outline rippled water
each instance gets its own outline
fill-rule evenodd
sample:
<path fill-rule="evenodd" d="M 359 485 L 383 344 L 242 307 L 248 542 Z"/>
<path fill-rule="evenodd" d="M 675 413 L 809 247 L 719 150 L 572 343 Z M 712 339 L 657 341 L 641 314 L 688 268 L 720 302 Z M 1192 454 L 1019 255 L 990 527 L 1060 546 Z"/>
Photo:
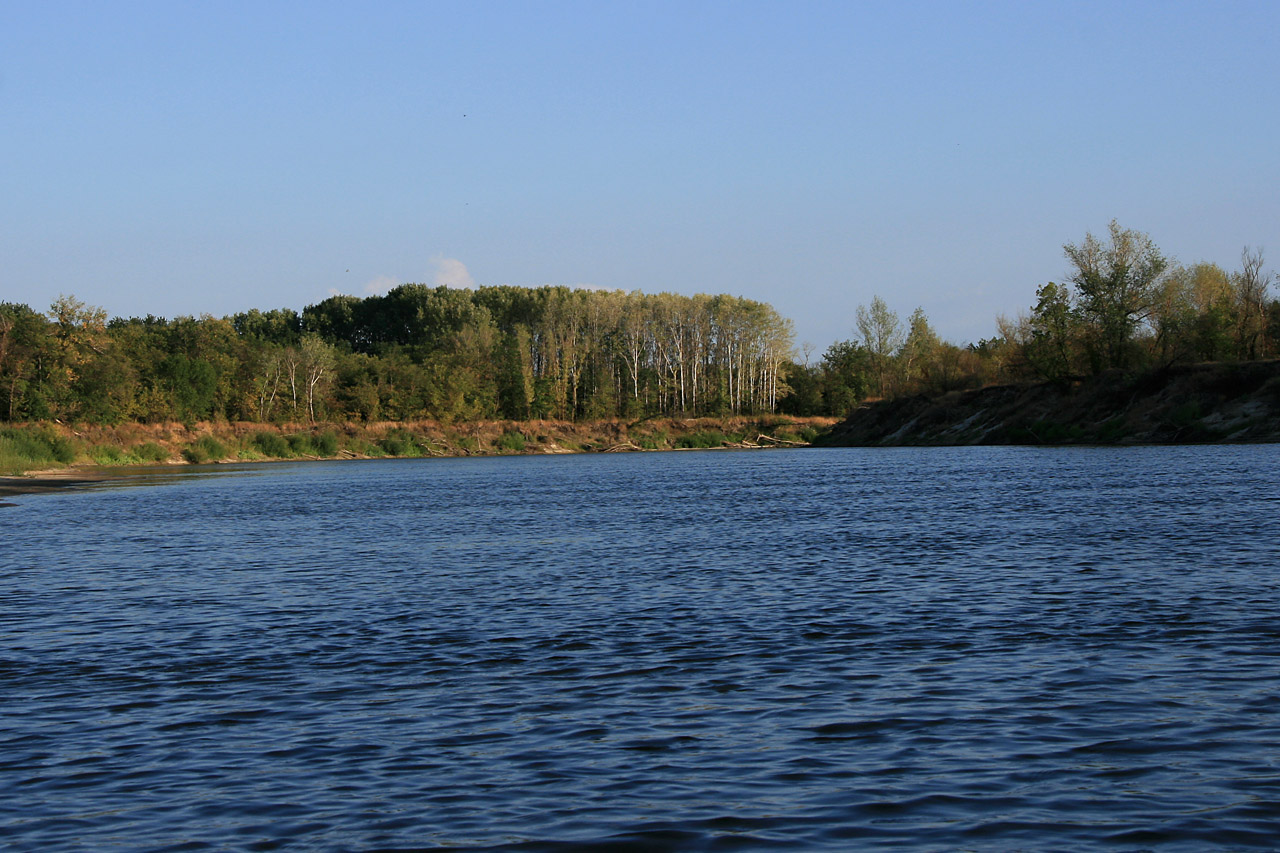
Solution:
<path fill-rule="evenodd" d="M 472 846 L 535 850 L 1270 848 L 1280 845 L 1280 446 L 1100 449 L 1007 448 L 686 453 L 248 466 L 84 491 L 26 496 L 0 512 L 0 844 L 12 850 L 378 850 Z"/>

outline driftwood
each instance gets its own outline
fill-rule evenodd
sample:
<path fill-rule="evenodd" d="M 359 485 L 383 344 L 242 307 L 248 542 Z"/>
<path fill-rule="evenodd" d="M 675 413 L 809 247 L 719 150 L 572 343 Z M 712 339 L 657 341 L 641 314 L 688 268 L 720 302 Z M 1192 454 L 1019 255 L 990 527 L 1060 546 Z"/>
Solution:
<path fill-rule="evenodd" d="M 798 446 L 807 446 L 807 442 L 781 439 L 763 434 L 759 434 L 755 440 L 759 442 L 766 442 L 779 445 Z"/>
<path fill-rule="evenodd" d="M 606 453 L 620 452 L 643 451 L 643 448 L 629 441 L 625 441 L 599 451 Z"/>

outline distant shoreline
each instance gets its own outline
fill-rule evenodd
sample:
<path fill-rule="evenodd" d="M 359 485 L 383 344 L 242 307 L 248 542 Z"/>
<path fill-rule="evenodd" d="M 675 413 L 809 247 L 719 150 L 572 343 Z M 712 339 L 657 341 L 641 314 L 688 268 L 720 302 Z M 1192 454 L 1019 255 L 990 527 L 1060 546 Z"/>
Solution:
<path fill-rule="evenodd" d="M 6 433 L 19 435 L 27 456 L 8 460 L 9 471 L 0 477 L 0 497 L 74 487 L 110 478 L 136 468 L 200 464 L 393 458 L 440 458 L 484 456 L 630 452 L 693 449 L 755 449 L 806 446 L 837 421 L 833 418 L 763 415 L 714 418 L 648 419 L 637 421 L 607 420 L 591 422 L 529 421 L 496 421 L 463 423 L 411 422 L 289 424 L 231 423 L 86 425 L 47 423 L 10 425 Z"/>

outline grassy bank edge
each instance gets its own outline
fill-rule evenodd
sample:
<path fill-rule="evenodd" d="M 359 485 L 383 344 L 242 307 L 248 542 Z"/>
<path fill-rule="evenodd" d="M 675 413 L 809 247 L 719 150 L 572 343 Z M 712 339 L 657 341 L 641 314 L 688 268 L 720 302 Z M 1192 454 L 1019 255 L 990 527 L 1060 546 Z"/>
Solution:
<path fill-rule="evenodd" d="M 453 424 L 430 421 L 361 423 L 281 424 L 235 423 L 76 425 L 53 423 L 16 424 L 0 427 L 0 477 L 69 469 L 315 459 L 447 457 L 553 453 L 618 452 L 704 448 L 746 448 L 807 446 L 835 423 L 835 419 L 768 415 L 715 418 L 666 418 L 635 421 L 611 420 L 578 423 L 561 421 L 491 421 Z"/>

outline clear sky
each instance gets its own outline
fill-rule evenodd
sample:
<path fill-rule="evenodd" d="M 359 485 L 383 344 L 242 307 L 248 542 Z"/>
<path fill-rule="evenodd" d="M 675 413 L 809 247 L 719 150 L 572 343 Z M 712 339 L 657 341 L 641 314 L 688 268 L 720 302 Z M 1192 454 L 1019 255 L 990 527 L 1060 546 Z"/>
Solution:
<path fill-rule="evenodd" d="M 1061 248 L 1117 218 L 1184 263 L 1208 260 L 1234 270 L 1245 245 L 1280 251 L 1280 2 L 655 2 L 155 2 L 0 2 L 0 299 L 44 309 L 62 292 L 119 315 L 229 314 L 250 308 L 304 307 L 337 292 L 365 295 L 402 282 L 589 286 L 625 290 L 730 293 L 768 302 L 795 322 L 798 339 L 822 348 L 851 335 L 856 307 L 879 294 L 903 316 L 921 305 L 941 335 L 961 344 L 994 334 L 994 315 L 1028 308 L 1038 285 L 1067 271 Z"/>

